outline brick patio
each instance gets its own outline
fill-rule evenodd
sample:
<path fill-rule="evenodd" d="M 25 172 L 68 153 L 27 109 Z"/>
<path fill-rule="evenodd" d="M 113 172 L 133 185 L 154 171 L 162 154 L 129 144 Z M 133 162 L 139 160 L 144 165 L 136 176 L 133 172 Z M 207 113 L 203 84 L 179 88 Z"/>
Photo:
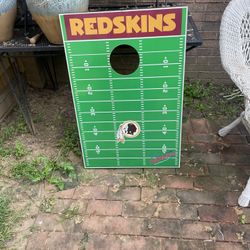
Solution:
<path fill-rule="evenodd" d="M 109 250 L 130 249 L 156 250 L 165 249 L 206 249 L 231 250 L 250 249 L 250 208 L 241 209 L 237 205 L 237 199 L 250 174 L 250 149 L 249 138 L 243 126 L 239 126 L 225 138 L 221 139 L 216 136 L 218 125 L 203 119 L 191 119 L 185 123 L 183 128 L 182 167 L 177 170 L 172 169 L 154 170 L 144 173 L 141 169 L 125 170 L 112 170 L 88 171 L 99 176 L 86 185 L 60 192 L 48 192 L 49 186 L 45 186 L 46 196 L 55 197 L 55 205 L 50 213 L 43 213 L 38 210 L 32 218 L 33 230 L 28 236 L 25 242 L 26 250 L 51 249 L 69 250 L 78 249 L 105 249 Z M 62 219 L 61 214 L 68 207 L 78 207 L 77 214 L 69 218 Z M 240 223 L 239 219 L 244 215 L 244 221 Z"/>

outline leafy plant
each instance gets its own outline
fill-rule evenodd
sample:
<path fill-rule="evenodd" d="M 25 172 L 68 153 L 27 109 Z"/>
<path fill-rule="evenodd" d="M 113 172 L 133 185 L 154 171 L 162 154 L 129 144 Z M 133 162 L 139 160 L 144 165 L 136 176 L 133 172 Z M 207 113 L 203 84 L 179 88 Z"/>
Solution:
<path fill-rule="evenodd" d="M 63 177 L 70 178 L 71 180 L 76 178 L 76 173 L 74 167 L 71 163 L 62 161 L 60 162 L 48 158 L 43 156 L 40 156 L 30 162 L 24 161 L 15 165 L 12 169 L 12 174 L 16 179 L 20 179 L 34 183 L 37 183 L 45 180 L 54 185 L 60 190 L 64 190 L 64 181 Z"/>
<path fill-rule="evenodd" d="M 28 151 L 24 145 L 19 141 L 16 141 L 14 151 L 14 155 L 17 159 L 21 158 L 26 155 L 27 155 Z"/>
<path fill-rule="evenodd" d="M 153 187 L 157 186 L 159 178 L 159 176 L 151 171 L 146 171 L 142 174 L 142 178 L 147 182 L 147 185 L 148 183 L 150 187 Z"/>
<path fill-rule="evenodd" d="M 77 127 L 75 123 L 69 122 L 70 123 L 65 122 L 64 126 L 64 130 L 63 137 L 59 142 L 59 146 L 61 147 L 63 156 L 67 156 L 71 150 L 72 151 L 78 156 L 81 156 L 81 152 L 80 148 L 78 131 Z"/>
<path fill-rule="evenodd" d="M 63 211 L 61 215 L 61 216 L 65 221 L 65 219 L 70 220 L 79 215 L 79 207 L 70 207 L 72 208 L 68 208 Z"/>
<path fill-rule="evenodd" d="M 21 115 L 19 115 L 16 122 L 13 124 L 9 125 L 5 127 L 0 130 L 0 145 L 2 145 L 2 144 L 16 135 L 22 133 L 27 133 L 27 127 L 25 121 Z"/>
<path fill-rule="evenodd" d="M 97 178 L 97 176 L 89 170 L 83 169 L 82 168 L 79 174 L 78 172 L 78 178 L 79 182 L 87 184 L 91 182 L 92 181 Z"/>
<path fill-rule="evenodd" d="M 7 147 L 0 144 L 0 156 L 2 157 L 15 156 L 16 159 L 19 159 L 27 155 L 28 151 L 26 147 L 19 141 L 16 141 L 15 146 L 10 147 L 10 146 Z"/>
<path fill-rule="evenodd" d="M 8 147 L 4 147 L 3 145 L 0 145 L 0 156 L 3 157 L 7 157 L 11 155 L 13 151 L 12 150 L 12 149 Z"/>
<path fill-rule="evenodd" d="M 246 215 L 245 214 L 241 214 L 239 217 L 239 223 L 242 224 L 246 224 Z"/>
<path fill-rule="evenodd" d="M 45 198 L 42 202 L 40 206 L 40 211 L 47 213 L 51 213 L 55 205 L 55 198 L 53 197 L 48 197 L 50 198 Z"/>
<path fill-rule="evenodd" d="M 14 211 L 11 207 L 11 201 L 8 195 L 3 193 L 1 194 L 0 195 L 0 249 L 3 249 L 5 246 L 6 242 L 10 240 L 12 237 L 13 236 L 12 229 L 19 221 L 22 216 L 19 213 L 19 211 Z"/>
<path fill-rule="evenodd" d="M 0 215 L 1 213 L 0 220 L 0 248 L 2 248 L 5 246 L 5 242 L 11 239 L 12 234 L 11 229 L 11 216 L 12 212 L 10 208 L 10 200 L 4 196 L 0 196 Z"/>
<path fill-rule="evenodd" d="M 201 100 L 201 99 L 210 95 L 212 88 L 210 83 L 209 83 L 205 85 L 198 81 L 199 82 L 195 82 L 187 83 L 185 86 L 184 93 L 184 97 L 185 105 L 191 105 L 194 101 L 195 100 Z"/>
<path fill-rule="evenodd" d="M 234 86 L 226 86 L 222 84 L 208 83 L 203 83 L 199 81 L 197 82 L 190 82 L 185 84 L 184 97 L 184 115 L 190 115 L 194 118 L 200 118 L 202 117 L 210 119 L 228 121 L 239 115 L 243 108 L 244 104 L 243 97 L 235 94 L 234 99 L 225 98 L 232 95 L 232 93 L 237 93 Z"/>

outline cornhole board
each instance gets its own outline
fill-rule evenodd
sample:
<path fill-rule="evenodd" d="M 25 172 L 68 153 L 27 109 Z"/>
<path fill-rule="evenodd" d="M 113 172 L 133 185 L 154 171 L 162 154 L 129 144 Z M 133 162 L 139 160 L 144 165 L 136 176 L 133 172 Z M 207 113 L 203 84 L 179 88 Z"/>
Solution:
<path fill-rule="evenodd" d="M 96 12 L 76 14 L 60 14 L 60 20 L 72 91 L 85 168 L 176 168 L 180 167 L 182 114 L 183 100 L 187 18 L 188 12 L 187 7 L 178 7 L 176 8 L 165 8 L 102 12 Z M 133 72 L 120 73 L 113 65 L 111 55 L 121 47 L 132 48 L 138 57 L 138 63 Z M 124 57 L 123 63 L 131 64 L 125 53 L 119 57 Z"/>

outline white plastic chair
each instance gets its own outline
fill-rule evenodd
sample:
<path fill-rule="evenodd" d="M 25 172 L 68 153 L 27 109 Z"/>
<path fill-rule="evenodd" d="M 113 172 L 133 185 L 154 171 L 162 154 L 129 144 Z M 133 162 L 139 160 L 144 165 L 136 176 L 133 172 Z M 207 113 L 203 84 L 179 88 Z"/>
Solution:
<path fill-rule="evenodd" d="M 245 111 L 241 113 L 240 117 L 230 124 L 219 131 L 218 134 L 223 137 L 227 135 L 230 131 L 242 121 L 248 131 L 250 132 L 250 0 L 232 0 L 229 4 L 224 12 L 221 23 L 220 32 L 220 50 L 222 65 L 245 98 Z M 248 207 L 250 200 L 250 178 L 244 190 L 238 200 L 239 205 L 243 207 Z"/>

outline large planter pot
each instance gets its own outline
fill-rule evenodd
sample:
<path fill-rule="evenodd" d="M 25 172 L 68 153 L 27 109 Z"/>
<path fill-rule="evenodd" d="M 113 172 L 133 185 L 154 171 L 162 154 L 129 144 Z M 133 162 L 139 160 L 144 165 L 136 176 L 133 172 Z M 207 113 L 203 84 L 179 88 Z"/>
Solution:
<path fill-rule="evenodd" d="M 11 39 L 13 35 L 13 31 L 16 15 L 17 9 L 16 4 L 16 0 L 7 0 L 9 1 L 4 0 L 0 0 L 0 42 L 2 42 L 7 41 Z"/>
<path fill-rule="evenodd" d="M 47 38 L 51 43 L 58 44 L 63 44 L 62 38 L 59 19 L 59 14 L 68 13 L 80 12 L 84 12 L 88 10 L 89 0 L 26 0 L 30 12 L 31 12 L 33 20 L 35 20 Z"/>

